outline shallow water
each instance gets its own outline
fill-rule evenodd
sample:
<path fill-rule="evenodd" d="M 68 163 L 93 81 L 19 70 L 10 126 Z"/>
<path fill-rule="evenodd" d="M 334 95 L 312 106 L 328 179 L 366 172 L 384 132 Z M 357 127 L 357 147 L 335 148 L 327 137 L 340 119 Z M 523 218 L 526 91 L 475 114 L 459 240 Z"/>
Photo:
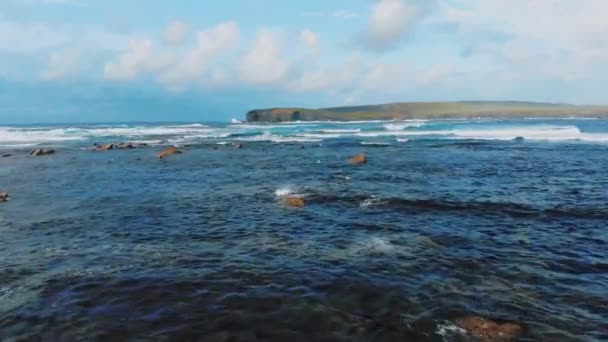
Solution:
<path fill-rule="evenodd" d="M 1 152 L 14 155 L 0 160 L 0 191 L 10 192 L 12 199 L 0 205 L 0 338 L 55 340 L 155 339 L 340 341 L 470 341 L 450 321 L 468 313 L 519 323 L 526 329 L 521 341 L 599 341 L 608 339 L 608 142 L 608 122 L 601 120 L 550 120 L 468 121 L 282 124 L 276 125 L 164 125 L 5 127 L 0 132 Z M 87 149 L 93 142 L 148 141 L 151 146 L 130 150 L 95 152 Z M 181 144 L 185 153 L 159 161 L 155 144 Z M 40 144 L 58 149 L 55 155 L 29 158 L 26 148 Z M 280 197 L 289 194 L 303 196 L 307 205 L 301 209 L 285 208 Z M 366 152 L 370 163 L 360 166 L 347 165 L 347 157 Z M 233 149 L 229 142 L 243 142 L 244 149 Z"/>

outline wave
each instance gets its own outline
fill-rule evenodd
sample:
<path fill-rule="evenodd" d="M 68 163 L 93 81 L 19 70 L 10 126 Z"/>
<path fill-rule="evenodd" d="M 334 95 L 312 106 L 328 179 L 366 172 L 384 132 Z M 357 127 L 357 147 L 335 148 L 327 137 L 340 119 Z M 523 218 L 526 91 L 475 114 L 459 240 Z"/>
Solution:
<path fill-rule="evenodd" d="M 321 130 L 322 133 L 337 134 L 346 134 L 357 133 L 361 132 L 361 129 L 325 129 Z"/>
<path fill-rule="evenodd" d="M 97 143 L 99 139 L 122 141 L 144 141 L 169 140 L 191 144 L 204 140 L 225 139 L 260 142 L 319 142 L 329 139 L 352 138 L 366 141 L 362 144 L 377 144 L 374 139 L 391 138 L 403 143 L 414 137 L 423 137 L 437 139 L 506 140 L 520 138 L 530 141 L 578 141 L 596 143 L 608 143 L 608 132 L 593 133 L 585 132 L 575 125 L 544 125 L 507 122 L 488 125 L 476 123 L 445 123 L 440 126 L 426 126 L 428 121 L 382 121 L 382 125 L 375 121 L 364 121 L 368 126 L 352 126 L 354 122 L 348 122 L 351 126 L 336 127 L 334 122 L 325 122 L 330 126 L 324 126 L 318 123 L 299 124 L 295 123 L 257 124 L 232 124 L 219 127 L 210 127 L 199 123 L 179 125 L 143 125 L 131 126 L 122 124 L 111 126 L 106 125 L 63 127 L 0 127 L 0 146 L 27 146 L 48 143 L 76 142 L 87 140 Z M 415 130 L 406 129 L 413 126 L 426 128 Z"/>
<path fill-rule="evenodd" d="M 248 137 L 240 137 L 235 140 L 254 142 L 266 142 L 264 141 L 271 142 L 279 143 L 296 142 L 319 142 L 323 141 L 323 139 L 307 137 L 303 136 L 291 136 L 285 135 L 287 136 L 272 134 L 268 133 L 270 132 L 265 132 L 265 133 Z"/>
<path fill-rule="evenodd" d="M 391 146 L 391 144 L 390 143 L 382 142 L 373 142 L 363 141 L 362 143 L 361 141 L 361 145 L 370 146 Z"/>
<path fill-rule="evenodd" d="M 428 122 L 425 120 L 411 120 L 411 121 L 395 123 L 389 123 L 384 125 L 384 129 L 391 131 L 398 131 L 403 130 L 407 128 L 419 128 L 425 125 Z"/>
<path fill-rule="evenodd" d="M 0 128 L 0 143 L 22 143 L 33 144 L 47 142 L 55 142 L 81 140 L 85 139 L 87 137 L 70 134 L 69 131 L 62 129 L 30 129 L 8 128 Z"/>
<path fill-rule="evenodd" d="M 450 132 L 452 136 L 470 139 L 508 140 L 512 140 L 520 137 L 529 140 L 564 141 L 571 140 L 594 141 L 599 142 L 608 141 L 608 134 L 594 133 L 583 133 L 577 126 L 538 126 L 536 127 L 517 127 L 497 128 L 481 130 L 481 129 L 470 130 L 464 129 L 454 130 Z"/>

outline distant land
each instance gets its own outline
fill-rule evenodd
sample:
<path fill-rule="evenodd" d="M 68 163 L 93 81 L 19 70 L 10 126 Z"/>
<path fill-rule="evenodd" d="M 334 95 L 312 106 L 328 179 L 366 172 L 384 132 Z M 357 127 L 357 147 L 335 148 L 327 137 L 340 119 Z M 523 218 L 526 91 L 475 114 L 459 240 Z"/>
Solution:
<path fill-rule="evenodd" d="M 461 102 L 415 102 L 328 108 L 317 109 L 295 108 L 276 108 L 252 110 L 247 113 L 247 122 L 274 122 L 330 120 L 335 121 L 380 120 L 405 119 L 493 118 L 559 117 L 608 117 L 608 106 L 584 106 L 565 104 L 526 102 L 510 101 L 465 101 Z"/>

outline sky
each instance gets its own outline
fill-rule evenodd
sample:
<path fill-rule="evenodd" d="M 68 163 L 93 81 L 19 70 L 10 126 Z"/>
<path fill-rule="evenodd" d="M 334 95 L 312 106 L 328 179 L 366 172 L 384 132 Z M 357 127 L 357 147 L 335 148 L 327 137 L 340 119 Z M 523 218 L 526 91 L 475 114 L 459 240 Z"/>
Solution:
<path fill-rule="evenodd" d="M 334 106 L 413 101 L 512 100 L 587 104 L 608 104 L 605 88 L 608 75 L 608 0 L 318 0 L 296 1 L 274 0 L 170 1 L 152 0 L 0 0 L 0 123 L 152 121 L 222 121 L 243 117 L 249 109 L 287 106 L 316 108 Z"/>

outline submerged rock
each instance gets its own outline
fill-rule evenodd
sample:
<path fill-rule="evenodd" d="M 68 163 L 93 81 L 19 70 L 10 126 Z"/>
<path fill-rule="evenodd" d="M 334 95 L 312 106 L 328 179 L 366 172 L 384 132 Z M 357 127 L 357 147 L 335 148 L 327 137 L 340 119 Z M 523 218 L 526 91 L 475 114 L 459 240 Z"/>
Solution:
<path fill-rule="evenodd" d="M 2 157 L 5 158 L 10 157 L 13 155 L 11 154 L 3 154 Z"/>
<path fill-rule="evenodd" d="M 285 204 L 292 207 L 299 208 L 305 207 L 305 202 L 302 198 L 298 197 L 286 197 L 283 199 Z"/>
<path fill-rule="evenodd" d="M 55 153 L 55 151 L 51 149 L 47 150 L 43 149 L 36 149 L 32 151 L 31 151 L 30 155 L 35 156 L 39 156 L 53 154 Z"/>
<path fill-rule="evenodd" d="M 6 202 L 8 200 L 9 196 L 8 194 L 4 192 L 0 192 L 0 202 Z"/>
<path fill-rule="evenodd" d="M 349 161 L 350 164 L 363 164 L 367 163 L 367 156 L 362 154 L 361 155 L 357 155 L 350 158 Z"/>
<path fill-rule="evenodd" d="M 180 154 L 183 152 L 174 146 L 171 146 L 163 151 L 159 154 L 159 158 L 162 159 L 174 154 Z"/>
<path fill-rule="evenodd" d="M 102 145 L 97 145 L 95 146 L 95 150 L 100 151 L 105 151 L 112 150 L 116 147 L 115 146 L 114 144 L 106 144 Z"/>
<path fill-rule="evenodd" d="M 117 145 L 118 149 L 133 149 L 137 147 L 135 145 L 131 143 L 126 143 L 124 142 Z"/>
<path fill-rule="evenodd" d="M 506 323 L 500 324 L 485 318 L 476 316 L 465 316 L 454 321 L 455 324 L 461 328 L 467 331 L 468 334 L 484 342 L 501 342 L 510 341 L 522 335 L 523 329 L 520 325 L 512 323 Z"/>

